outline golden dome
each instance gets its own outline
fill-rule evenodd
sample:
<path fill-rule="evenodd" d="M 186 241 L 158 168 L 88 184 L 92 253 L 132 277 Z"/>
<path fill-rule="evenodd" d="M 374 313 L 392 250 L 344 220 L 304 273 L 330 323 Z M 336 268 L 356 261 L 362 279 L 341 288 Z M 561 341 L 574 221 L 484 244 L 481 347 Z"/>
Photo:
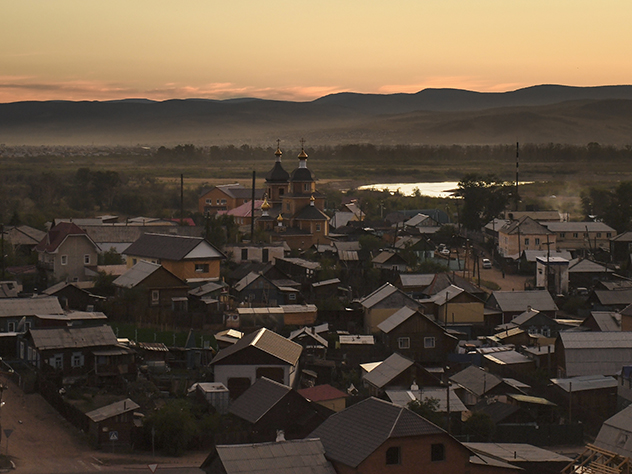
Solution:
<path fill-rule="evenodd" d="M 277 220 L 280 224 L 283 220 L 282 214 L 279 214 L 277 218 Z"/>
<path fill-rule="evenodd" d="M 279 157 L 282 155 L 282 152 L 278 146 L 277 149 L 275 153 L 276 156 Z"/>
<path fill-rule="evenodd" d="M 308 156 L 304 150 L 305 149 L 302 149 L 298 156 L 298 158 L 308 158 Z"/>
<path fill-rule="evenodd" d="M 261 205 L 261 210 L 264 211 L 268 211 L 271 207 L 271 206 L 267 200 L 267 196 L 265 196 L 264 199 L 263 203 Z"/>

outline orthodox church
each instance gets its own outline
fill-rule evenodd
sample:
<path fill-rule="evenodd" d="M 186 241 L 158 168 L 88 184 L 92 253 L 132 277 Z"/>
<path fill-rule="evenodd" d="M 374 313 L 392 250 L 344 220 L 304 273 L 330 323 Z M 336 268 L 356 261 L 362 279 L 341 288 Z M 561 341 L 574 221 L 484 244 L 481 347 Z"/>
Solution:
<path fill-rule="evenodd" d="M 257 220 L 258 228 L 270 233 L 272 241 L 285 241 L 291 249 L 305 250 L 315 244 L 329 244 L 329 218 L 324 212 L 325 196 L 316 190 L 314 176 L 307 166 L 308 156 L 303 148 L 303 140 L 301 150 L 298 156 L 298 167 L 290 174 L 283 167 L 281 161 L 282 153 L 278 145 L 275 153 L 276 159 L 274 166 L 267 174 L 265 183 L 266 195 L 264 202 L 261 206 L 262 214 Z"/>

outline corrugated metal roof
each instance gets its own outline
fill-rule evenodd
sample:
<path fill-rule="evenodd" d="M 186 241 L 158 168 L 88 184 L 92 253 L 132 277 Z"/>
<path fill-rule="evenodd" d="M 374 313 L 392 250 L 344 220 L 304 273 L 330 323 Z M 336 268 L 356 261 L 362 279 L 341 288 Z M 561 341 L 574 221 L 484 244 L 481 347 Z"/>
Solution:
<path fill-rule="evenodd" d="M 482 396 L 493 388 L 501 383 L 502 379 L 476 366 L 470 366 L 450 377 L 450 380 L 476 395 L 477 396 Z"/>
<path fill-rule="evenodd" d="M 129 398 L 125 399 L 86 413 L 86 416 L 94 422 L 99 422 L 109 418 L 129 412 L 140 408 L 140 406 Z"/>
<path fill-rule="evenodd" d="M 340 345 L 371 345 L 375 344 L 374 336 L 370 335 L 339 335 L 339 341 Z"/>
<path fill-rule="evenodd" d="M 563 346 L 566 374 L 570 377 L 588 375 L 615 375 L 619 373 L 622 367 L 628 365 L 632 359 L 632 332 L 578 332 L 564 331 L 559 334 Z"/>
<path fill-rule="evenodd" d="M 573 459 L 548 450 L 527 444 L 515 443 L 479 443 L 465 442 L 464 445 L 468 448 L 479 453 L 484 453 L 499 459 L 505 460 L 509 462 L 564 462 L 571 463 Z"/>
<path fill-rule="evenodd" d="M 396 353 L 394 353 L 385 360 L 378 366 L 364 376 L 365 381 L 376 387 L 381 388 L 414 364 L 415 362 Z"/>
<path fill-rule="evenodd" d="M 430 285 L 435 278 L 435 274 L 400 274 L 400 280 L 403 288 L 416 287 L 425 287 Z"/>
<path fill-rule="evenodd" d="M 438 434 L 445 433 L 442 429 L 409 410 L 375 398 L 368 398 L 342 411 L 331 416 L 308 436 L 320 438 L 329 459 L 354 468 L 376 451 L 387 439 L 392 438 Z"/>
<path fill-rule="evenodd" d="M 518 394 L 508 394 L 507 396 L 519 402 L 526 403 L 541 405 L 552 406 L 557 406 L 556 404 L 542 397 L 538 397 Z"/>
<path fill-rule="evenodd" d="M 497 364 L 502 365 L 531 364 L 533 364 L 533 360 L 515 351 L 504 351 L 496 353 L 483 355 L 485 358 Z"/>
<path fill-rule="evenodd" d="M 378 325 L 378 328 L 382 331 L 387 334 L 392 330 L 397 327 L 418 311 L 409 308 L 405 306 L 397 311 L 395 313 Z"/>
<path fill-rule="evenodd" d="M 557 311 L 558 309 L 549 292 L 544 290 L 536 291 L 494 291 L 492 296 L 498 304 L 500 309 L 505 312 L 522 312 L 527 310 L 529 306 L 540 311 Z"/>
<path fill-rule="evenodd" d="M 237 352 L 250 346 L 253 346 L 291 365 L 296 365 L 302 351 L 302 346 L 265 328 L 260 329 L 260 330 L 243 337 L 232 346 L 222 349 L 215 357 L 212 361 L 212 364 L 217 363 Z M 253 364 L 257 362 L 253 360 Z"/>
<path fill-rule="evenodd" d="M 132 288 L 134 287 L 143 281 L 149 276 L 161 268 L 161 265 L 142 260 L 141 260 L 126 272 L 113 281 L 113 285 L 125 288 Z"/>
<path fill-rule="evenodd" d="M 566 221 L 564 222 L 546 222 L 542 224 L 548 228 L 548 229 L 554 232 L 575 232 L 579 233 L 592 232 L 603 232 L 607 233 L 610 232 L 613 236 L 616 234 L 616 230 L 602 222 L 587 221 L 585 222 L 576 222 Z"/>
<path fill-rule="evenodd" d="M 104 325 L 93 327 L 71 327 L 30 329 L 31 336 L 38 350 L 69 348 L 81 348 L 105 346 L 116 346 L 118 341 L 110 326 Z"/>
<path fill-rule="evenodd" d="M 38 297 L 36 298 L 0 298 L 0 317 L 10 317 L 33 316 L 39 314 L 55 314 L 60 315 L 64 313 L 60 305 L 57 297 Z"/>
<path fill-rule="evenodd" d="M 583 376 L 568 378 L 557 378 L 551 379 L 551 382 L 566 392 L 572 391 L 572 393 L 589 390 L 594 390 L 606 388 L 617 388 L 617 381 L 614 377 L 601 375 L 591 375 L 589 376 Z"/>
<path fill-rule="evenodd" d="M 226 474 L 267 474 L 271 473 L 282 474 L 335 474 L 335 470 L 325 457 L 325 450 L 320 440 L 316 439 L 297 440 L 243 445 L 220 445 L 216 447 L 218 456 Z"/>
<path fill-rule="evenodd" d="M 577 274 L 578 273 L 614 273 L 615 270 L 604 265 L 596 262 L 591 261 L 587 259 L 582 259 L 569 266 L 568 272 Z"/>
<path fill-rule="evenodd" d="M 389 283 L 385 283 L 384 285 L 373 292 L 364 298 L 360 300 L 360 304 L 365 308 L 370 308 L 381 301 L 397 291 L 399 291 L 396 287 Z"/>
<path fill-rule="evenodd" d="M 621 314 L 617 312 L 603 311 L 592 311 L 591 315 L 599 328 L 601 332 L 616 331 L 621 331 Z"/>
<path fill-rule="evenodd" d="M 289 386 L 276 382 L 265 377 L 261 377 L 238 398 L 230 405 L 229 412 L 253 424 L 258 422 L 264 415 L 278 403 L 292 390 Z"/>
<path fill-rule="evenodd" d="M 619 454 L 626 457 L 632 457 L 632 404 L 616 414 L 604 422 L 594 444 L 599 447 Z"/>
<path fill-rule="evenodd" d="M 611 291 L 607 290 L 595 290 L 594 293 L 596 297 L 602 305 L 606 306 L 613 305 L 627 305 L 632 304 L 632 289 L 622 289 L 620 290 L 615 290 Z"/>
<path fill-rule="evenodd" d="M 328 384 L 322 384 L 324 385 L 319 385 L 308 388 L 298 390 L 298 393 L 305 397 L 307 399 L 316 402 L 332 400 L 349 397 L 347 396 L 349 395 L 345 393 Z"/>
<path fill-rule="evenodd" d="M 188 258 L 221 259 L 225 258 L 221 252 L 203 238 L 166 234 L 145 233 L 141 236 L 124 251 L 125 255 L 164 260 L 179 261 Z"/>

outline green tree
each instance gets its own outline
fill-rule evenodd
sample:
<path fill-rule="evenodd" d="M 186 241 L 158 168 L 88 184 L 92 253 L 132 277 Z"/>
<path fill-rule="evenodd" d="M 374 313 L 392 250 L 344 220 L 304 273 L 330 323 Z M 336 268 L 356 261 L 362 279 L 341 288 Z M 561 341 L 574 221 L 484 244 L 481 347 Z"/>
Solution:
<path fill-rule="evenodd" d="M 463 425 L 464 433 L 471 437 L 473 441 L 487 442 L 491 441 L 495 430 L 494 422 L 488 414 L 481 412 L 474 412 Z"/>
<path fill-rule="evenodd" d="M 506 207 L 509 201 L 511 187 L 492 174 L 485 176 L 473 173 L 464 176 L 459 182 L 457 195 L 462 198 L 463 202 L 460 213 L 459 219 L 461 223 L 465 228 L 473 230 L 479 230 L 488 222 L 499 215 Z"/>
<path fill-rule="evenodd" d="M 426 398 L 422 401 L 418 400 L 413 400 L 408 404 L 408 408 L 412 411 L 418 414 L 429 421 L 439 426 L 444 426 L 445 424 L 442 414 L 438 412 L 439 406 L 439 400 L 434 398 Z"/>
<path fill-rule="evenodd" d="M 155 431 L 155 439 L 156 447 L 166 454 L 173 456 L 180 456 L 189 446 L 189 444 L 197 434 L 197 427 L 189 404 L 184 400 L 176 400 L 168 403 L 159 410 L 149 416 L 144 426 L 146 431 L 146 436 L 154 427 Z"/>

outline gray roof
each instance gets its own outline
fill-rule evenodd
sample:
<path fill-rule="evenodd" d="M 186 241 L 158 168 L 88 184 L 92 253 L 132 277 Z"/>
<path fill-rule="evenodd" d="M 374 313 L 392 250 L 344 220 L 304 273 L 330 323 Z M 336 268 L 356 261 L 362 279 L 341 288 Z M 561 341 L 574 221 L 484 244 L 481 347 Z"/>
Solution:
<path fill-rule="evenodd" d="M 287 257 L 282 258 L 278 258 L 275 260 L 282 260 L 307 269 L 318 270 L 321 268 L 320 263 L 307 260 L 301 258 Z"/>
<path fill-rule="evenodd" d="M 443 430 L 425 419 L 409 410 L 375 398 L 368 398 L 342 411 L 331 416 L 308 436 L 321 439 L 328 459 L 355 468 L 372 454 L 388 439 L 417 436 L 443 434 Z"/>
<path fill-rule="evenodd" d="M 605 311 L 592 311 L 591 315 L 595 322 L 598 326 L 600 330 L 604 332 L 613 331 L 621 331 L 621 314 L 617 312 Z"/>
<path fill-rule="evenodd" d="M 403 407 L 407 407 L 410 402 L 415 400 L 424 401 L 427 399 L 433 399 L 438 401 L 437 411 L 441 413 L 447 413 L 447 389 L 440 387 L 425 387 L 417 390 L 386 390 L 386 394 L 394 405 Z M 456 394 L 453 387 L 450 387 L 450 412 L 463 412 L 468 411 L 466 407 Z"/>
<path fill-rule="evenodd" d="M 594 442 L 596 446 L 619 454 L 626 457 L 632 457 L 632 404 L 616 414 L 604 422 L 598 435 Z"/>
<path fill-rule="evenodd" d="M 490 354 L 485 354 L 483 357 L 497 364 L 502 365 L 512 365 L 530 363 L 528 364 L 533 364 L 533 360 L 521 354 L 514 350 L 509 351 L 503 351 Z"/>
<path fill-rule="evenodd" d="M 453 284 L 441 290 L 434 294 L 428 299 L 422 302 L 430 302 L 434 303 L 439 306 L 440 306 L 449 301 L 450 301 L 465 291 L 465 290 Z"/>
<path fill-rule="evenodd" d="M 221 350 L 213 359 L 212 364 L 219 362 L 233 354 L 246 348 L 252 346 L 277 358 L 291 365 L 296 365 L 302 351 L 302 346 L 263 327 L 262 329 L 245 336 L 231 346 Z"/>
<path fill-rule="evenodd" d="M 569 377 L 587 375 L 615 375 L 619 373 L 622 367 L 628 365 L 632 359 L 632 332 L 619 331 L 615 332 L 586 332 L 564 331 L 559 333 L 559 337 L 564 348 L 564 358 L 566 365 L 566 373 Z"/>
<path fill-rule="evenodd" d="M 294 339 L 298 338 L 303 334 L 315 341 L 313 342 L 326 348 L 328 347 L 328 341 L 316 332 L 316 328 L 308 327 L 304 327 L 302 328 L 291 332 L 289 338 L 290 340 L 294 341 Z"/>
<path fill-rule="evenodd" d="M 510 462 L 518 462 L 522 463 L 527 462 L 562 462 L 571 463 L 573 459 L 548 450 L 527 444 L 513 443 L 479 443 L 467 442 L 463 444 L 474 452 L 486 454 L 495 458 Z"/>
<path fill-rule="evenodd" d="M 256 423 L 271 409 L 292 390 L 291 387 L 282 384 L 269 379 L 265 377 L 261 377 L 238 398 L 232 404 L 229 409 L 229 412 L 251 423 Z"/>
<path fill-rule="evenodd" d="M 597 298 L 601 304 L 605 306 L 614 305 L 627 305 L 632 303 L 632 289 L 623 289 L 619 290 L 595 290 L 594 293 Z"/>
<path fill-rule="evenodd" d="M 614 377 L 601 375 L 591 375 L 587 376 L 583 376 L 568 378 L 559 378 L 551 379 L 551 382 L 566 392 L 575 392 L 617 387 L 617 381 Z"/>
<path fill-rule="evenodd" d="M 336 278 L 332 278 L 334 279 L 330 279 L 312 283 L 312 288 L 317 288 L 330 285 L 337 285 L 341 283 L 340 279 Z"/>
<path fill-rule="evenodd" d="M 360 300 L 360 304 L 365 308 L 370 308 L 372 307 L 392 294 L 399 291 L 396 287 L 389 283 L 385 283 L 385 284 L 367 296 Z"/>
<path fill-rule="evenodd" d="M 125 288 L 133 288 L 139 284 L 152 274 L 160 269 L 161 265 L 142 260 L 141 260 L 126 272 L 113 281 L 113 285 Z"/>
<path fill-rule="evenodd" d="M 264 277 L 260 273 L 252 272 L 250 272 L 244 277 L 236 283 L 233 287 L 235 291 L 239 292 L 250 285 L 253 282 L 260 277 Z"/>
<path fill-rule="evenodd" d="M 402 287 L 406 288 L 413 287 L 426 287 L 430 285 L 433 281 L 435 277 L 435 274 L 401 274 L 399 275 Z"/>
<path fill-rule="evenodd" d="M 139 257 L 178 261 L 185 259 L 201 258 L 206 259 L 221 259 L 225 258 L 223 254 L 211 244 L 203 238 L 165 234 L 146 233 L 142 235 L 124 251 L 125 255 L 135 256 Z"/>
<path fill-rule="evenodd" d="M 101 346 L 115 346 L 118 341 L 111 327 L 106 325 L 92 327 L 74 327 L 52 328 L 30 329 L 30 333 L 37 349 L 42 350 L 74 348 L 85 348 Z"/>
<path fill-rule="evenodd" d="M 15 317 L 32 316 L 38 314 L 64 314 L 57 297 L 38 297 L 36 298 L 0 298 L 0 317 Z"/>
<path fill-rule="evenodd" d="M 604 265 L 587 259 L 581 259 L 583 260 L 578 260 L 571 264 L 568 269 L 569 273 L 614 273 L 615 270 Z"/>
<path fill-rule="evenodd" d="M 514 234 L 529 235 L 540 235 L 551 234 L 552 232 L 543 225 L 534 220 L 528 216 L 524 216 L 518 220 L 511 221 L 500 229 L 499 232 L 510 235 Z"/>
<path fill-rule="evenodd" d="M 92 420 L 92 421 L 97 423 L 106 419 L 138 409 L 140 406 L 129 398 L 125 399 L 86 413 L 86 416 Z"/>
<path fill-rule="evenodd" d="M 217 453 L 226 474 L 267 474 L 271 473 L 282 474 L 335 474 L 335 470 L 325 457 L 325 450 L 320 440 L 316 439 L 297 440 L 241 445 L 220 445 L 216 447 Z"/>
<path fill-rule="evenodd" d="M 415 362 L 396 353 L 394 353 L 370 372 L 363 377 L 365 381 L 376 387 L 381 388 L 414 364 Z"/>
<path fill-rule="evenodd" d="M 189 291 L 188 294 L 193 296 L 197 296 L 201 297 L 210 293 L 212 293 L 228 286 L 227 284 L 222 281 L 213 281 L 204 284 L 196 288 Z"/>
<path fill-rule="evenodd" d="M 502 383 L 502 379 L 493 374 L 486 371 L 479 367 L 471 365 L 450 377 L 450 380 L 479 397 L 483 395 L 501 383 Z"/>
<path fill-rule="evenodd" d="M 590 232 L 603 232 L 605 233 L 610 232 L 614 235 L 617 231 L 603 222 L 595 222 L 591 221 L 581 222 L 575 222 L 567 221 L 565 222 L 544 222 L 543 225 L 553 232 L 573 232 L 582 233 L 587 231 Z"/>
<path fill-rule="evenodd" d="M 523 254 L 527 262 L 536 262 L 536 257 L 545 257 L 543 258 L 552 257 L 550 258 L 556 257 L 571 261 L 572 257 L 571 252 L 567 250 L 551 250 L 550 252 L 546 250 L 524 250 Z"/>
<path fill-rule="evenodd" d="M 404 322 L 417 312 L 416 310 L 404 306 L 377 326 L 382 331 L 387 334 L 394 329 Z"/>
<path fill-rule="evenodd" d="M 540 311 L 557 311 L 558 309 L 549 292 L 544 290 L 536 291 L 493 291 L 492 296 L 498 304 L 501 311 L 506 312 L 522 312 L 527 310 L 529 306 Z"/>

